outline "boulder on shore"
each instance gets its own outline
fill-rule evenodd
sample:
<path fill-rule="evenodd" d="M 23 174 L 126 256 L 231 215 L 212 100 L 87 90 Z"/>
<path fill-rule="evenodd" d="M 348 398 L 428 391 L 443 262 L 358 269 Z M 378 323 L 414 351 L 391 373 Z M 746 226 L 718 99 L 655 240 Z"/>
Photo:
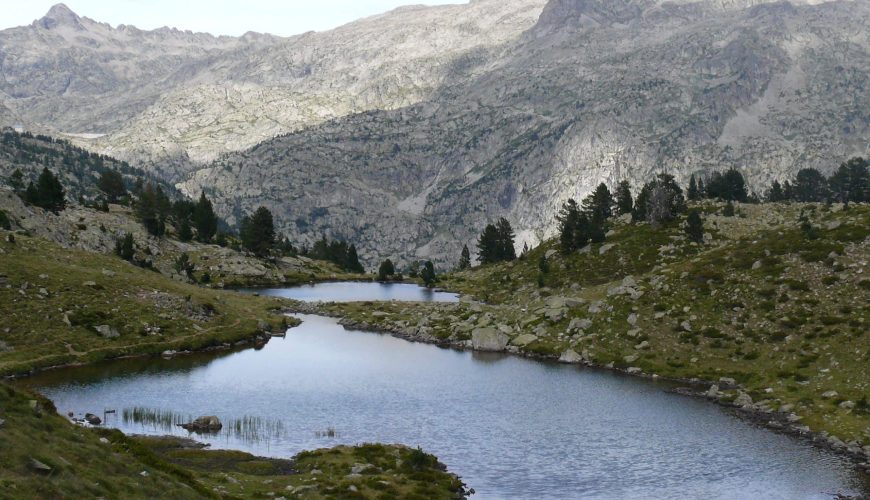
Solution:
<path fill-rule="evenodd" d="M 472 331 L 472 339 L 471 337 L 472 346 L 475 350 L 488 351 L 504 351 L 510 339 L 507 335 L 490 326 L 484 328 L 477 328 Z"/>
<path fill-rule="evenodd" d="M 218 417 L 214 416 L 200 416 L 192 422 L 184 424 L 179 424 L 179 426 L 189 431 L 198 432 L 208 432 L 217 431 L 222 428 L 222 424 Z"/>

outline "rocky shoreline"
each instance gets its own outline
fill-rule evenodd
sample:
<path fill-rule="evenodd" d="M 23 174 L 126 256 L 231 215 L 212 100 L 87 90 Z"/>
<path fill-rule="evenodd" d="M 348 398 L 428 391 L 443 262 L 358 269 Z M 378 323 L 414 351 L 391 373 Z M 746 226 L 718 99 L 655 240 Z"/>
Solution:
<path fill-rule="evenodd" d="M 861 447 L 856 443 L 846 443 L 826 432 L 816 432 L 801 423 L 801 417 L 791 412 L 787 404 L 785 410 L 774 410 L 761 401 L 756 402 L 733 379 L 723 378 L 716 382 L 694 378 L 684 379 L 665 377 L 652 373 L 646 373 L 636 368 L 621 369 L 610 364 L 597 364 L 587 357 L 562 354 L 558 356 L 527 352 L 515 346 L 507 346 L 501 349 L 479 348 L 470 340 L 443 339 L 417 331 L 411 327 L 384 326 L 363 321 L 353 320 L 336 313 L 322 310 L 318 305 L 305 303 L 296 305 L 285 312 L 289 313 L 318 315 L 339 319 L 338 323 L 346 329 L 386 334 L 412 342 L 431 344 L 462 351 L 497 352 L 535 360 L 577 365 L 613 372 L 624 375 L 681 384 L 669 392 L 707 400 L 729 409 L 741 418 L 776 432 L 783 433 L 810 443 L 817 447 L 828 450 L 853 461 L 858 469 L 870 475 L 870 446 Z M 722 390 L 738 391 L 736 397 Z"/>

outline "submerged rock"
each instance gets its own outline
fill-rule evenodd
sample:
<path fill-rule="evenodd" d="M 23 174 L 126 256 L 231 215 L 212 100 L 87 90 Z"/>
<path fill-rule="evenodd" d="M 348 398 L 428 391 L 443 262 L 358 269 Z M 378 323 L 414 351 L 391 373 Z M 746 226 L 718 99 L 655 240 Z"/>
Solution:
<path fill-rule="evenodd" d="M 206 432 L 217 431 L 222 428 L 222 424 L 218 417 L 214 416 L 201 416 L 192 422 L 185 424 L 179 424 L 179 426 L 189 431 L 200 432 Z"/>

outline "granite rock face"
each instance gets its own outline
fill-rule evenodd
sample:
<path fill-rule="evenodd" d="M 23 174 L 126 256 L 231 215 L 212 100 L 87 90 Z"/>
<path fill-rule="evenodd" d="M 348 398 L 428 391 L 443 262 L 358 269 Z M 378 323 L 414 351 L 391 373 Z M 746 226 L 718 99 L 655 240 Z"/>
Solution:
<path fill-rule="evenodd" d="M 401 265 L 417 259 L 432 259 L 442 267 L 456 263 L 463 243 L 472 248 L 475 236 L 487 222 L 505 215 L 516 229 L 518 249 L 553 234 L 557 209 L 567 197 L 582 198 L 599 183 L 628 179 L 636 188 L 657 172 L 668 171 L 684 184 L 690 176 L 736 166 L 757 192 L 807 166 L 828 172 L 850 156 L 870 154 L 870 29 L 870 3 L 857 1 L 675 0 L 476 0 L 467 5 L 405 8 L 329 31 L 284 39 L 260 34 L 231 39 L 169 30 L 143 32 L 127 27 L 112 28 L 65 12 L 62 8 L 31 26 L 1 32 L 0 115 L 61 131 L 106 134 L 96 139 L 77 138 L 88 146 L 150 167 L 195 197 L 204 189 L 231 224 L 261 204 L 273 210 L 280 231 L 302 246 L 324 235 L 354 240 L 367 266 L 389 256 Z M 106 55 L 109 40 L 123 48 Z M 98 106 L 80 106 L 98 96 Z"/>
<path fill-rule="evenodd" d="M 870 5 L 858 2 L 797 3 L 594 1 L 551 1 L 535 26 L 486 65 L 479 75 L 466 81 L 446 82 L 424 102 L 397 109 L 358 114 L 332 120 L 227 156 L 191 174 L 180 188 L 194 195 L 204 188 L 218 197 L 221 213 L 233 219 L 261 203 L 277 213 L 281 230 L 297 241 L 309 242 L 323 234 L 355 239 L 369 265 L 387 256 L 401 263 L 424 258 L 448 265 L 455 263 L 464 243 L 473 248 L 474 239 L 485 223 L 506 215 L 517 231 L 517 246 L 532 245 L 553 234 L 558 206 L 569 197 L 582 198 L 602 181 L 612 185 L 626 178 L 637 188 L 659 171 L 671 171 L 684 186 L 690 175 L 736 167 L 744 173 L 752 189 L 761 192 L 775 179 L 791 178 L 801 167 L 816 167 L 828 172 L 850 156 L 870 153 L 870 88 L 863 84 L 870 75 L 870 33 L 862 27 L 870 21 Z M 579 20 L 589 18 L 590 9 L 611 21 L 570 23 L 572 11 Z"/>

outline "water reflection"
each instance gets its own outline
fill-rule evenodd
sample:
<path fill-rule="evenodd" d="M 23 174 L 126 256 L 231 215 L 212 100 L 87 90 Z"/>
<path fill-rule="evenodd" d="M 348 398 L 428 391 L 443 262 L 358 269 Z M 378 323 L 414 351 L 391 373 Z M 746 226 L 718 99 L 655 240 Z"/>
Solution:
<path fill-rule="evenodd" d="M 286 298 L 307 302 L 325 301 L 340 302 L 386 301 L 433 302 L 455 302 L 459 300 L 456 294 L 432 290 L 412 284 L 398 283 L 374 283 L 370 282 L 348 283 L 320 283 L 289 288 L 241 289 L 241 292 Z"/>

